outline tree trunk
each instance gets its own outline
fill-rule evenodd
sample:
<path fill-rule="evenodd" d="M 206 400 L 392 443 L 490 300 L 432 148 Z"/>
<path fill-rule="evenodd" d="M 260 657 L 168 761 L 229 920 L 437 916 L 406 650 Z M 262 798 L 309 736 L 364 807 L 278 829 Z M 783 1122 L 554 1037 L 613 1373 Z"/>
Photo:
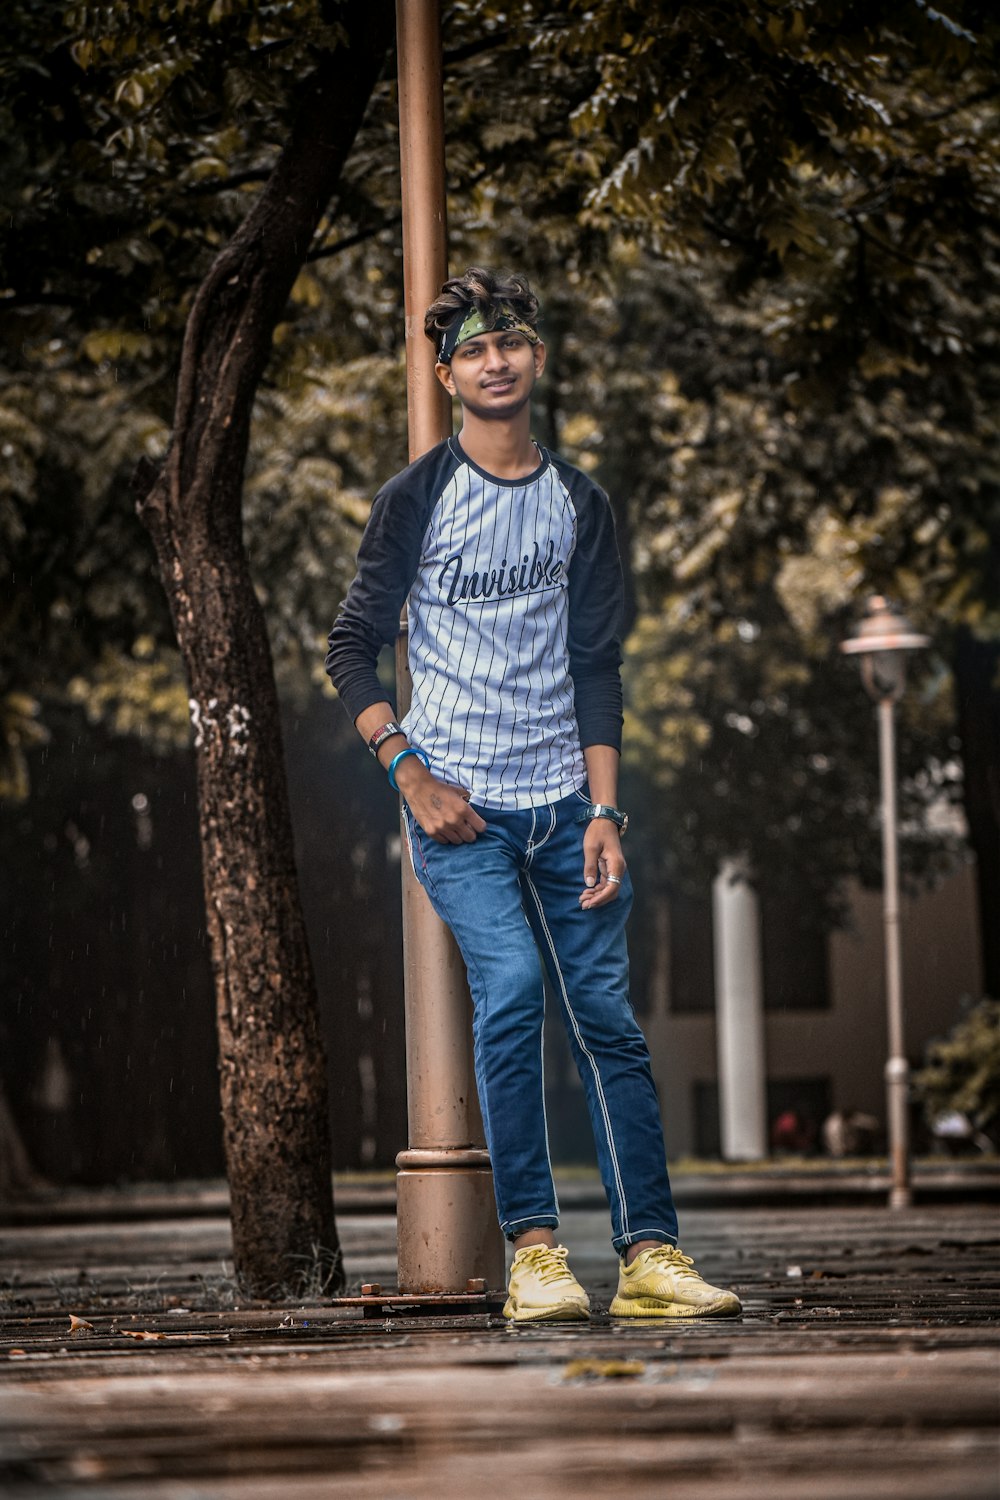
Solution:
<path fill-rule="evenodd" d="M 1000 748 L 1000 646 L 994 641 L 977 639 L 967 627 L 958 632 L 954 663 L 959 730 L 962 746 L 964 781 L 964 801 L 970 841 L 976 856 L 978 899 L 984 992 L 991 997 L 1000 998 Z"/>
<path fill-rule="evenodd" d="M 387 0 L 349 0 L 336 14 L 349 39 L 303 83 L 301 111 L 280 159 L 248 218 L 216 260 L 199 290 L 185 331 L 171 444 L 162 470 L 137 476 L 139 513 L 153 538 L 189 683 L 196 754 L 205 905 L 217 1000 L 222 1110 L 237 1276 L 251 1294 L 340 1289 L 343 1277 L 333 1206 L 326 1075 L 316 990 L 298 892 L 273 669 L 265 621 L 255 593 L 242 538 L 242 484 L 254 394 L 269 357 L 272 334 L 351 147 L 392 37 L 392 8 Z"/>
<path fill-rule="evenodd" d="M 50 1186 L 36 1171 L 24 1144 L 2 1083 L 0 1083 L 0 1204 L 31 1197 L 44 1191 Z"/>

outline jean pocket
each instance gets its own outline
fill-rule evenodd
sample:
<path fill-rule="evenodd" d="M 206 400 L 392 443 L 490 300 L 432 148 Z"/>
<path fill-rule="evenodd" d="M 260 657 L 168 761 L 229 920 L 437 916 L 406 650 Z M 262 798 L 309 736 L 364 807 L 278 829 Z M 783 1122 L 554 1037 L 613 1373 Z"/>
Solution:
<path fill-rule="evenodd" d="M 428 866 L 424 846 L 422 831 L 409 809 L 404 803 L 404 817 L 403 822 L 411 865 L 414 875 L 418 882 L 432 898 L 436 895 L 435 887 Z"/>
<path fill-rule="evenodd" d="M 417 838 L 417 833 L 415 823 L 408 807 L 404 801 L 403 808 L 403 829 L 410 862 L 415 878 L 421 883 L 421 877 L 417 867 L 415 845 Z"/>

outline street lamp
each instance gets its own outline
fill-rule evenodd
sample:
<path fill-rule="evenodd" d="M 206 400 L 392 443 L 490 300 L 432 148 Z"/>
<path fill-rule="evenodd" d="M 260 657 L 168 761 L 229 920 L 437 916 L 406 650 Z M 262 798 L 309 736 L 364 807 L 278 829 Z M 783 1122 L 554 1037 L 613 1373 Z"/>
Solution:
<path fill-rule="evenodd" d="M 398 1291 L 404 1295 L 463 1294 L 477 1283 L 488 1292 L 504 1286 L 504 1242 L 497 1226 L 490 1166 L 476 1094 L 468 992 L 458 948 L 404 859 L 402 863 L 404 976 L 407 1070 L 408 1149 L 397 1156 Z M 451 403 L 434 373 L 434 347 L 423 337 L 423 315 L 448 275 L 440 0 L 396 0 L 409 452 L 412 461 L 452 432 Z M 399 711 L 408 705 L 410 686 L 405 620 L 396 646 Z"/>
<path fill-rule="evenodd" d="M 884 940 L 889 1053 L 885 1067 L 891 1176 L 889 1207 L 907 1207 L 911 1203 L 908 1106 L 909 1069 L 904 1046 L 902 975 L 899 926 L 898 849 L 894 711 L 905 685 L 905 652 L 928 646 L 929 637 L 915 633 L 907 620 L 883 596 L 870 597 L 857 636 L 842 642 L 840 649 L 846 654 L 859 656 L 863 685 L 878 707 L 882 816 Z"/>

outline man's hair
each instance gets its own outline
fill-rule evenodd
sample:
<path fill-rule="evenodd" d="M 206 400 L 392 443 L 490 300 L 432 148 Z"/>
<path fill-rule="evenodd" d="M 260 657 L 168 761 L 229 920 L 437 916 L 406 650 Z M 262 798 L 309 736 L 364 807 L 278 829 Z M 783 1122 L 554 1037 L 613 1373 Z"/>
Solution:
<path fill-rule="evenodd" d="M 534 327 L 537 320 L 539 304 L 525 277 L 519 274 L 492 271 L 479 267 L 469 267 L 461 277 L 451 278 L 444 283 L 440 294 L 427 310 L 424 322 L 425 335 L 438 347 L 442 336 L 458 317 L 462 321 L 474 307 L 487 326 L 492 327 L 504 304 L 519 318 Z"/>

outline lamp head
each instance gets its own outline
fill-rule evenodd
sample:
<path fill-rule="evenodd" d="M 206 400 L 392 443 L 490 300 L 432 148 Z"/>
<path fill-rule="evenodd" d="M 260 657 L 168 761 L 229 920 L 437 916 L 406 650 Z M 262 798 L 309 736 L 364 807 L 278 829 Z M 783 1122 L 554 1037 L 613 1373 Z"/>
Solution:
<path fill-rule="evenodd" d="M 840 650 L 846 654 L 859 656 L 862 680 L 866 690 L 875 701 L 896 700 L 901 696 L 905 683 L 905 652 L 928 646 L 930 637 L 916 633 L 903 614 L 883 596 L 877 594 L 869 599 L 856 636 L 841 643 Z"/>

